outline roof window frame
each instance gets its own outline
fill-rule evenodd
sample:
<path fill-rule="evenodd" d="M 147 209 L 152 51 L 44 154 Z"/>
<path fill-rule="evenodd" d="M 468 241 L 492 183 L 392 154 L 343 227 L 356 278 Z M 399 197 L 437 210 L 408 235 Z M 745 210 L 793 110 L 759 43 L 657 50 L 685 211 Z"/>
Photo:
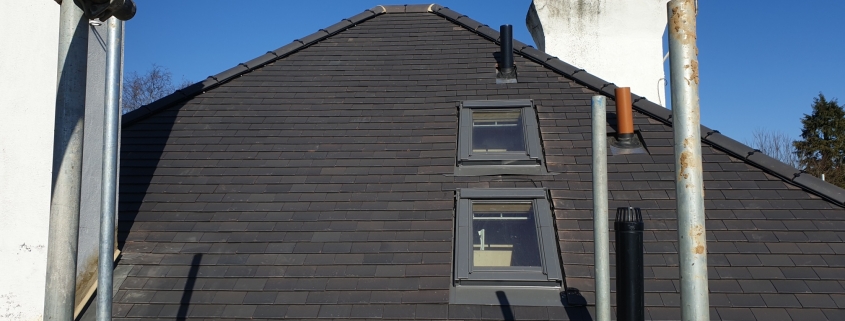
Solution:
<path fill-rule="evenodd" d="M 453 276 L 450 291 L 450 304 L 499 304 L 502 295 L 507 295 L 510 304 L 534 306 L 562 306 L 561 292 L 563 281 L 563 273 L 553 214 L 548 191 L 544 188 L 461 188 L 456 191 L 455 237 L 453 264 Z M 532 202 L 541 264 L 540 271 L 535 268 L 524 269 L 507 267 L 500 270 L 488 269 L 472 270 L 472 260 L 474 255 L 472 218 L 473 214 L 472 204 L 476 201 L 486 202 Z"/>
<path fill-rule="evenodd" d="M 546 174 L 544 154 L 541 141 L 536 111 L 532 99 L 517 99 L 515 100 L 474 100 L 462 101 L 459 105 L 459 122 L 458 139 L 455 172 L 456 176 L 473 176 L 510 174 L 539 175 Z M 473 134 L 473 112 L 480 110 L 496 110 L 498 109 L 520 109 L 520 115 L 522 123 L 525 148 L 525 152 L 472 153 Z"/>

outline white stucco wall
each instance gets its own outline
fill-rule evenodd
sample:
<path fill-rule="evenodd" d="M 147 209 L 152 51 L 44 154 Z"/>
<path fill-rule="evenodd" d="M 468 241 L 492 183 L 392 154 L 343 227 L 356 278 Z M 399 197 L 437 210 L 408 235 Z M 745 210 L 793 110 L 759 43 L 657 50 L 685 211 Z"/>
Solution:
<path fill-rule="evenodd" d="M 4 261 L 0 266 L 0 320 L 41 320 L 43 309 L 49 217 L 56 80 L 59 13 L 59 5 L 51 0 L 7 1 L 0 1 L 0 122 L 0 230 L 0 257 Z"/>
<path fill-rule="evenodd" d="M 658 98 L 665 105 L 665 82 L 658 82 L 664 77 L 663 66 L 663 49 L 662 40 L 667 20 L 666 0 L 533 0 L 533 4 L 529 10 L 526 22 L 532 36 L 539 49 L 562 60 L 621 87 L 630 87 L 633 93 L 648 98 L 651 102 L 659 103 Z"/>
<path fill-rule="evenodd" d="M 0 320 L 41 320 L 43 311 L 50 207 L 53 133 L 55 114 L 55 96 L 57 77 L 59 14 L 59 5 L 51 0 L 32 0 L 21 2 L 0 0 L 0 103 L 0 221 L 0 257 L 5 261 L 0 266 Z M 95 281 L 98 251 L 101 186 L 106 28 L 105 24 L 89 29 L 89 42 L 82 182 L 77 263 L 77 302 L 81 301 Z"/>

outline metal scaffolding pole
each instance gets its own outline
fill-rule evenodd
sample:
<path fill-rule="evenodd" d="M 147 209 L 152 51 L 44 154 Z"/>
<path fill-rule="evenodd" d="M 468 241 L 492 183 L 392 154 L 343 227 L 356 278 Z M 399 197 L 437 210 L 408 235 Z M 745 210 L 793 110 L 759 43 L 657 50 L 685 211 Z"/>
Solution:
<path fill-rule="evenodd" d="M 97 321 L 106 321 L 111 320 L 112 312 L 113 257 L 115 238 L 115 224 L 117 167 L 120 107 L 119 103 L 121 76 L 120 72 L 123 22 L 114 17 L 107 19 L 108 30 L 105 89 L 104 134 L 102 182 L 102 195 L 100 219 L 100 234 L 98 266 Z"/>
<path fill-rule="evenodd" d="M 77 250 L 82 167 L 83 134 L 88 45 L 88 26 L 82 10 L 72 1 L 63 1 L 60 10 L 60 25 L 58 51 L 58 67 L 52 171 L 52 189 L 48 240 L 44 314 L 42 319 L 61 321 L 73 320 L 76 279 Z"/>
<path fill-rule="evenodd" d="M 697 9 L 694 1 L 684 0 L 672 0 L 667 4 L 669 37 L 671 96 L 672 100 L 678 219 L 681 289 L 681 317 L 683 321 L 710 320 L 709 308 L 704 201 L 702 170 L 699 93 L 699 69 L 697 57 L 696 32 L 696 19 Z"/>
<path fill-rule="evenodd" d="M 610 297 L 609 252 L 609 246 L 607 172 L 607 147 L 606 98 L 600 95 L 592 96 L 592 156 L 593 170 L 592 174 L 593 184 L 594 236 L 594 255 L 595 273 L 596 307 L 597 321 L 609 321 L 611 316 Z"/>

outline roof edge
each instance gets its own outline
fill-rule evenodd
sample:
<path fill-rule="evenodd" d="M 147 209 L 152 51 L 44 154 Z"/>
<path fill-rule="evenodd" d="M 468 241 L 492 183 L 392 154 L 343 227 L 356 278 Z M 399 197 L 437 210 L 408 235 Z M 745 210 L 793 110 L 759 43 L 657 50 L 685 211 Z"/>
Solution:
<path fill-rule="evenodd" d="M 754 166 L 785 181 L 801 188 L 841 207 L 845 207 L 845 190 L 783 163 L 759 151 L 722 134 L 718 130 L 714 130 L 702 125 L 700 129 L 702 141 L 713 147 Z M 606 81 L 579 68 L 569 64 L 557 58 L 518 41 L 514 40 L 514 49 L 517 53 L 601 94 L 615 100 L 615 90 L 618 86 L 611 82 Z M 431 12 L 444 18 L 498 44 L 500 36 L 498 31 L 468 17 L 445 7 L 434 4 L 430 9 Z M 644 97 L 632 94 L 633 108 L 639 112 L 662 122 L 668 126 L 672 126 L 672 111 L 648 100 Z"/>
<path fill-rule="evenodd" d="M 275 61 L 286 57 L 367 20 L 379 15 L 386 13 L 390 10 L 396 12 L 402 7 L 403 12 L 428 12 L 429 5 L 383 6 L 379 5 L 346 19 L 324 29 L 320 29 L 316 32 L 294 41 L 275 50 L 270 51 L 249 61 L 242 63 L 220 73 L 210 76 L 205 79 L 178 90 L 149 104 L 140 107 L 123 115 L 121 124 L 125 127 L 151 116 L 163 110 L 185 101 L 214 88 Z M 426 7 L 424 11 L 420 11 L 422 6 Z"/>

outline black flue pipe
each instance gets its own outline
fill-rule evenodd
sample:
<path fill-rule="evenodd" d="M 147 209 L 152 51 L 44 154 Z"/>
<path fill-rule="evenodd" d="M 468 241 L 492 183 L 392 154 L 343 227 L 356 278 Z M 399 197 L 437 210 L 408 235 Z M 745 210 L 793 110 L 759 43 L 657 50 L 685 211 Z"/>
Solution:
<path fill-rule="evenodd" d="M 501 64 L 499 70 L 502 75 L 512 75 L 514 71 L 513 42 L 513 32 L 512 25 L 506 24 L 500 26 L 500 42 Z"/>
<path fill-rule="evenodd" d="M 616 220 L 614 225 L 616 250 L 616 279 L 617 321 L 644 321 L 644 284 L 643 251 L 643 221 L 640 208 L 618 207 L 616 215 Z"/>

